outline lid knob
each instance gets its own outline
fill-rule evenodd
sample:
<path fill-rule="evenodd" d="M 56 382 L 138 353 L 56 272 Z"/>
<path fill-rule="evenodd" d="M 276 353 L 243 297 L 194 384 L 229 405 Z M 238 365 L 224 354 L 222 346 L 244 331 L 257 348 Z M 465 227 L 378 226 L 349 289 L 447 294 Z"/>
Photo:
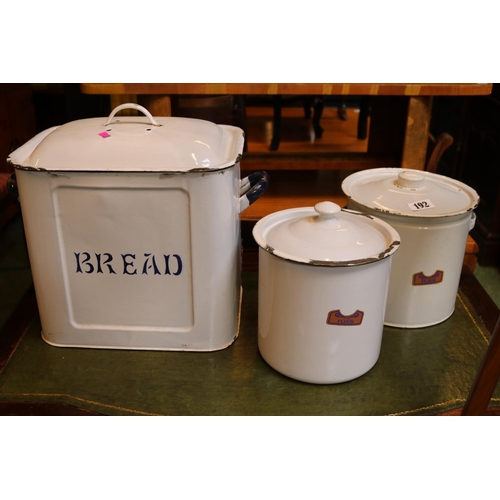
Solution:
<path fill-rule="evenodd" d="M 425 181 L 424 177 L 421 173 L 417 172 L 408 171 L 404 171 L 399 173 L 396 182 L 396 184 L 403 187 L 414 188 L 418 188 L 423 186 Z"/>
<path fill-rule="evenodd" d="M 341 207 L 333 202 L 327 201 L 317 203 L 314 207 L 315 211 L 318 213 L 320 220 L 326 220 L 335 219 L 335 215 L 341 211 Z"/>

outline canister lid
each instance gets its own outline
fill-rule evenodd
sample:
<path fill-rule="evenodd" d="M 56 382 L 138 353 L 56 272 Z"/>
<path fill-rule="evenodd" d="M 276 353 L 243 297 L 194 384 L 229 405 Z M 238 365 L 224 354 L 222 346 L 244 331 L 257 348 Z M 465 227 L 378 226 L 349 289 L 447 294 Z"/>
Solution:
<path fill-rule="evenodd" d="M 458 215 L 476 208 L 479 202 L 479 197 L 476 191 L 462 182 L 434 173 L 409 169 L 395 168 L 380 168 L 357 172 L 347 177 L 342 184 L 342 190 L 348 197 L 358 204 L 380 212 L 398 215 L 416 217 L 438 217 Z"/>
<path fill-rule="evenodd" d="M 303 263 L 321 266 L 345 266 L 365 264 L 386 258 L 397 250 L 400 242 L 399 235 L 391 226 L 380 219 L 353 211 L 342 209 L 336 204 L 325 200 L 312 207 L 285 210 L 271 214 L 258 221 L 253 230 L 253 236 L 260 247 L 272 254 L 285 259 Z"/>
<path fill-rule="evenodd" d="M 175 117 L 153 117 L 144 107 L 134 104 L 125 104 L 115 108 L 108 118 L 93 118 L 74 121 L 42 132 L 12 153 L 7 160 L 16 168 L 35 170 L 58 171 L 180 172 L 220 170 L 234 165 L 240 158 L 243 151 L 244 139 L 243 131 L 239 128 L 227 125 L 220 125 L 204 120 Z M 147 116 L 115 116 L 117 112 L 131 107 Z"/>

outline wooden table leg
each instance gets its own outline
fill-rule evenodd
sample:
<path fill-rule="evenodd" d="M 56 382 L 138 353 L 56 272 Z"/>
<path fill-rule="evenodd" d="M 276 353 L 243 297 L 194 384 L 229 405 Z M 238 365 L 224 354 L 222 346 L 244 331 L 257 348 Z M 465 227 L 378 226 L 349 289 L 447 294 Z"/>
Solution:
<path fill-rule="evenodd" d="M 428 140 L 428 136 L 432 105 L 432 97 L 426 96 L 416 96 L 409 99 L 406 127 L 401 167 L 421 170 L 425 169 L 426 156 Z"/>
<path fill-rule="evenodd" d="M 172 116 L 171 103 L 170 96 L 162 95 L 139 95 L 138 98 L 139 103 L 147 109 L 153 116 L 160 117 Z"/>
<path fill-rule="evenodd" d="M 485 415 L 493 393 L 500 378 L 500 316 L 495 327 L 488 347 L 466 402 L 462 411 L 462 416 L 478 416 Z"/>
<path fill-rule="evenodd" d="M 137 103 L 137 96 L 130 94 L 120 94 L 116 95 L 110 95 L 110 107 L 112 111 L 118 106 L 122 104 L 129 103 Z M 121 115 L 137 116 L 138 112 L 133 109 L 125 109 L 120 112 Z"/>

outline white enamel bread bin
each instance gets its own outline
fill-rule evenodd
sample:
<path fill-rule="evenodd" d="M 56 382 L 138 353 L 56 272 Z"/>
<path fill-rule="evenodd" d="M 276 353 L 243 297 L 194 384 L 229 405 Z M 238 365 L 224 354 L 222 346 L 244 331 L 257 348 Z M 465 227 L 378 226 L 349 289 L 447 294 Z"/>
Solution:
<path fill-rule="evenodd" d="M 244 141 L 243 132 L 238 128 L 195 119 L 164 117 L 153 118 L 147 110 L 135 104 L 124 104 L 115 109 L 109 117 L 78 120 L 42 132 L 10 155 L 8 161 L 14 166 L 44 339 L 51 345 L 101 348 L 209 351 L 228 347 L 238 335 L 241 296 L 240 281 L 240 258 L 241 248 L 239 213 L 260 196 L 267 186 L 267 173 L 258 172 L 240 181 L 240 162 Z M 115 113 L 125 108 L 136 108 L 142 115 L 117 118 Z"/>
<path fill-rule="evenodd" d="M 322 384 L 341 383 L 358 377 L 369 371 L 376 363 L 380 354 L 384 319 L 392 256 L 399 246 L 399 234 L 382 220 L 353 211 L 343 210 L 333 202 L 322 202 L 313 207 L 285 210 L 266 216 L 255 225 L 253 235 L 259 246 L 258 339 L 259 351 L 266 362 L 280 373 L 303 382 Z"/>
<path fill-rule="evenodd" d="M 475 224 L 474 210 L 479 202 L 479 197 L 474 189 L 454 179 L 428 172 L 397 168 L 383 168 L 362 171 L 352 174 L 343 181 L 342 188 L 348 199 L 347 207 L 381 218 L 395 228 L 401 236 L 401 247 L 394 259 L 391 275 L 385 325 L 403 328 L 420 328 L 440 323 L 450 317 L 454 311 L 468 234 Z"/>

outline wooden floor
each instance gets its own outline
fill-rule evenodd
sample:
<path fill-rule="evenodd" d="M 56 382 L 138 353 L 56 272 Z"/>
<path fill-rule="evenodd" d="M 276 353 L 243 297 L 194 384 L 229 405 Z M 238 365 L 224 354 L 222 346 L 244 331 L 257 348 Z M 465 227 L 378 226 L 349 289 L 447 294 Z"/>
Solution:
<path fill-rule="evenodd" d="M 283 108 L 282 115 L 281 140 L 277 151 L 269 151 L 273 130 L 272 108 L 256 107 L 247 107 L 247 151 L 242 162 L 243 176 L 252 171 L 245 171 L 245 159 L 254 154 L 264 153 L 276 157 L 289 154 L 304 155 L 327 153 L 366 153 L 368 145 L 368 139 L 361 140 L 357 138 L 357 132 L 359 109 L 347 108 L 347 120 L 342 120 L 336 107 L 324 109 L 320 124 L 324 130 L 321 138 L 316 138 L 311 118 L 306 118 L 302 107 Z M 256 221 L 268 214 L 282 209 L 310 206 L 327 199 L 344 207 L 346 199 L 341 190 L 341 183 L 352 171 L 348 170 L 328 169 L 313 170 L 306 168 L 302 170 L 268 170 L 270 184 L 267 192 L 241 215 L 243 221 Z"/>
<path fill-rule="evenodd" d="M 339 118 L 337 108 L 324 108 L 320 123 L 324 130 L 321 138 L 316 138 L 311 118 L 306 118 L 302 107 L 284 107 L 282 113 L 282 127 L 281 140 L 278 151 L 272 153 L 277 155 L 284 153 L 323 153 L 328 152 L 363 153 L 367 151 L 368 139 L 361 140 L 357 138 L 357 129 L 359 109 L 346 108 L 347 121 Z M 263 107 L 247 107 L 247 142 L 248 152 L 253 153 L 269 152 L 269 147 L 271 143 L 273 123 L 272 116 L 272 109 Z"/>

